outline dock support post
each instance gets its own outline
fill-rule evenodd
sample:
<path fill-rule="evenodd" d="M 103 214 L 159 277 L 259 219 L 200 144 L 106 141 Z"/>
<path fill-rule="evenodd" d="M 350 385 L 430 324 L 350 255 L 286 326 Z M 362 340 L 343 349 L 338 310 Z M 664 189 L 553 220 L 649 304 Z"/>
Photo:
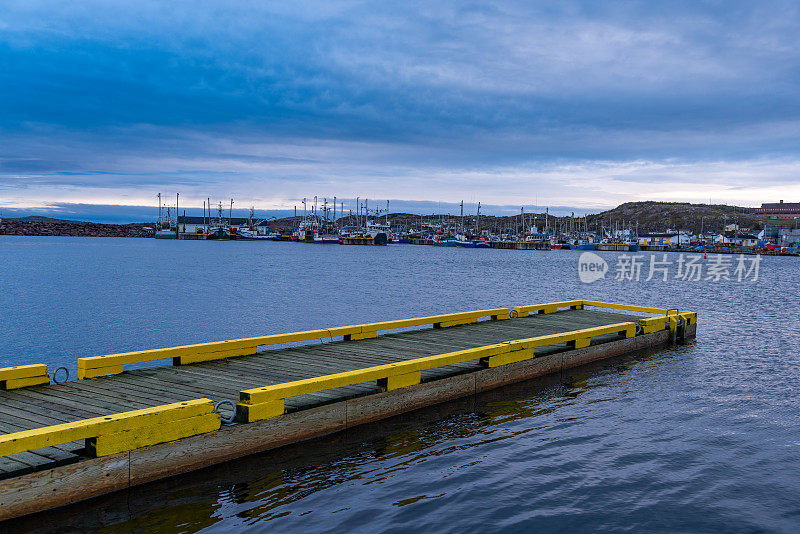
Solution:
<path fill-rule="evenodd" d="M 591 338 L 578 338 L 574 340 L 567 342 L 567 345 L 572 348 L 585 348 L 591 345 Z"/>
<path fill-rule="evenodd" d="M 378 386 L 383 388 L 387 391 L 390 391 L 407 387 L 419 384 L 421 381 L 421 374 L 420 370 L 415 372 L 398 375 L 390 376 L 386 378 L 378 379 Z"/>
<path fill-rule="evenodd" d="M 285 399 L 281 399 L 255 404 L 250 404 L 238 403 L 236 409 L 236 420 L 243 423 L 250 422 L 277 417 L 284 414 L 285 410 Z"/>
<path fill-rule="evenodd" d="M 370 331 L 366 332 L 348 334 L 344 335 L 343 338 L 346 341 L 352 341 L 357 340 L 377 337 L 377 331 Z"/>
<path fill-rule="evenodd" d="M 499 354 L 492 356 L 481 358 L 481 362 L 485 367 L 492 368 L 528 360 L 534 358 L 535 354 L 535 348 L 531 348 Z"/>

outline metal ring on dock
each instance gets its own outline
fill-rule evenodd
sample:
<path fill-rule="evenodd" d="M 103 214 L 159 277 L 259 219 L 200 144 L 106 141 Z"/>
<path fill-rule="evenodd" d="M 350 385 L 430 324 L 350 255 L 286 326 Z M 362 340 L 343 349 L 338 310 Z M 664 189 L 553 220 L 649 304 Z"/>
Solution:
<path fill-rule="evenodd" d="M 511 310 L 509 313 L 509 318 L 517 318 L 519 314 L 517 310 Z"/>
<path fill-rule="evenodd" d="M 69 369 L 65 367 L 59 367 L 53 372 L 52 376 L 52 380 L 54 384 L 60 384 L 64 383 L 68 381 L 70 376 Z M 57 373 L 62 370 L 63 370 L 65 374 L 65 376 L 63 380 L 58 380 L 57 377 Z"/>
<path fill-rule="evenodd" d="M 640 335 L 643 334 L 643 328 L 641 324 L 637 323 L 636 326 L 636 335 Z"/>
<path fill-rule="evenodd" d="M 236 414 L 236 406 L 234 402 L 230 400 L 223 400 L 216 403 L 214 409 L 215 412 L 220 413 L 221 417 L 221 422 L 224 424 L 229 425 L 234 423 Z M 232 416 L 228 417 L 223 416 L 219 408 L 224 405 L 230 405 L 233 411 Z"/>

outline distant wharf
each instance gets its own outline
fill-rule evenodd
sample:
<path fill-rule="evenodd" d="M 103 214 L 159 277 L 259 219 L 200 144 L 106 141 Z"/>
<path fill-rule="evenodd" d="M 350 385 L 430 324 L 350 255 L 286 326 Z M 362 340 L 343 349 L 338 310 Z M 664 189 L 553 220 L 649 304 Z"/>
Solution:
<path fill-rule="evenodd" d="M 218 342 L 78 359 L 79 380 L 51 385 L 46 365 L 27 365 L 0 370 L 0 520 L 17 517 L 323 435 L 508 384 L 695 336 L 697 315 L 692 312 L 580 300 L 482 310 Z M 171 361 L 172 365 L 125 370 L 126 365 L 159 360 Z"/>

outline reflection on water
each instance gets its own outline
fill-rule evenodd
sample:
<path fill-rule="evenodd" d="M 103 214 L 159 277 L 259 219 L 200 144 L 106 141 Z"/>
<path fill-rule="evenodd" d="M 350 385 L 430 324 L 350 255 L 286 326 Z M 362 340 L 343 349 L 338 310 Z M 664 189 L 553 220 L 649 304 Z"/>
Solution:
<path fill-rule="evenodd" d="M 166 345 L 462 310 L 576 298 L 631 302 L 700 311 L 696 342 L 605 362 L 432 407 L 323 438 L 202 470 L 13 523 L 13 530 L 142 532 L 341 531 L 436 532 L 548 530 L 707 531 L 796 531 L 800 517 L 798 468 L 800 369 L 800 263 L 794 258 L 764 258 L 760 284 L 621 283 L 609 278 L 587 287 L 576 280 L 577 255 L 570 252 L 470 251 L 407 246 L 330 248 L 290 244 L 220 244 L 106 240 L 5 240 L 0 240 L 0 307 L 19 311 L 0 334 L 0 358 L 13 363 L 32 354 L 51 365 L 74 362 L 74 356 Z M 153 270 L 156 253 L 186 264 L 180 283 Z M 316 265 L 326 265 L 324 283 L 320 279 Z M 228 281 L 227 285 L 202 283 L 208 279 Z"/>

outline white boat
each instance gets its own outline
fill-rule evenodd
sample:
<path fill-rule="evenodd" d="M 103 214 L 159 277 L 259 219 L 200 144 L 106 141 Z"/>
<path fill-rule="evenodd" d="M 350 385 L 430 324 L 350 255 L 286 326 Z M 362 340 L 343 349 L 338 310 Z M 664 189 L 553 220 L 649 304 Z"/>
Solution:
<path fill-rule="evenodd" d="M 280 236 L 275 229 L 259 228 L 239 227 L 236 231 L 236 236 L 237 240 L 257 240 L 272 241 L 279 240 Z"/>
<path fill-rule="evenodd" d="M 389 225 L 371 221 L 367 221 L 366 228 L 364 232 L 364 237 L 372 238 L 374 242 L 378 244 L 383 244 L 391 242 L 392 237 L 391 230 Z"/>

